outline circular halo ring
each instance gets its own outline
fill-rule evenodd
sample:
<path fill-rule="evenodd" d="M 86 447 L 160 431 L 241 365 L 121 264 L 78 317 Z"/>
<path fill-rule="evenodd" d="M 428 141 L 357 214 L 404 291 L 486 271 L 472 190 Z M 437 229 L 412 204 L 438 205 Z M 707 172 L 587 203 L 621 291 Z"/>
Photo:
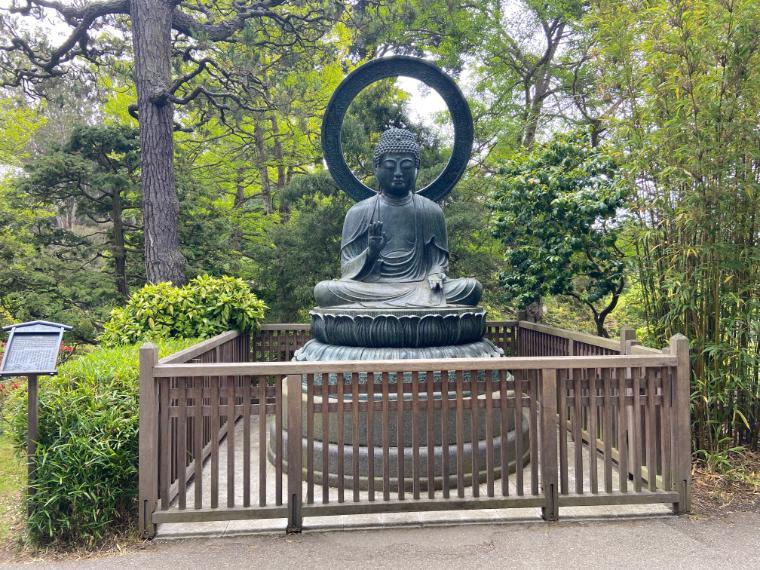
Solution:
<path fill-rule="evenodd" d="M 357 202 L 375 196 L 376 192 L 361 182 L 346 164 L 341 145 L 341 129 L 345 115 L 351 102 L 365 87 L 379 80 L 390 77 L 405 76 L 419 80 L 435 90 L 445 101 L 453 121 L 455 134 L 452 154 L 445 168 L 434 181 L 416 193 L 437 202 L 442 200 L 453 188 L 464 172 L 471 154 L 473 141 L 473 121 L 466 99 L 454 81 L 434 65 L 421 59 L 407 56 L 395 56 L 373 60 L 357 68 L 344 79 L 332 95 L 323 118 L 321 139 L 324 156 L 329 170 L 338 186 Z"/>

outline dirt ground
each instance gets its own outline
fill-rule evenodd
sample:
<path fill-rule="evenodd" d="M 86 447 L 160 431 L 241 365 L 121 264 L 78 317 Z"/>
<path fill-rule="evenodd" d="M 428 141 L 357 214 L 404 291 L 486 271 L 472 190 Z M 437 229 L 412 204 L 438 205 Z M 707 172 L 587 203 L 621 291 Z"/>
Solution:
<path fill-rule="evenodd" d="M 749 452 L 731 458 L 732 467 L 727 473 L 717 473 L 709 471 L 699 464 L 695 464 L 692 473 L 692 511 L 696 514 L 705 515 L 728 514 L 736 512 L 753 512 L 760 513 L 760 452 Z"/>

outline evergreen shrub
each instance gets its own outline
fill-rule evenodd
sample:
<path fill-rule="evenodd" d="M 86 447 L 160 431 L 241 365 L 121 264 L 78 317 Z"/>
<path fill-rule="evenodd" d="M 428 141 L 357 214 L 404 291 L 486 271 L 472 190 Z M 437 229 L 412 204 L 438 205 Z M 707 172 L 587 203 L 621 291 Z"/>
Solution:
<path fill-rule="evenodd" d="M 169 283 L 148 284 L 131 296 L 126 306 L 113 309 L 100 340 L 104 346 L 114 346 L 135 343 L 145 339 L 166 338 L 206 338 L 231 329 L 245 331 L 253 329 L 264 316 L 265 304 L 254 295 L 242 279 L 230 277 L 212 277 L 205 275 L 192 279 L 186 286 L 177 287 Z"/>

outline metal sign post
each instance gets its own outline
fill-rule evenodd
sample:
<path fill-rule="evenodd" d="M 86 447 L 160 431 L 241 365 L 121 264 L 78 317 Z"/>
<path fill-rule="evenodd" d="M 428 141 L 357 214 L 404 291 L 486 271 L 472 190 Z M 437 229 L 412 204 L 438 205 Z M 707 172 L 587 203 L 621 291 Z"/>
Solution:
<path fill-rule="evenodd" d="M 42 321 L 34 321 L 3 327 L 4 331 L 9 331 L 9 336 L 2 362 L 0 366 L 0 376 L 26 376 L 28 380 L 28 422 L 27 437 L 28 493 L 30 497 L 34 492 L 34 458 L 38 436 L 38 375 L 56 375 L 56 364 L 63 334 L 72 328 L 67 325 Z"/>

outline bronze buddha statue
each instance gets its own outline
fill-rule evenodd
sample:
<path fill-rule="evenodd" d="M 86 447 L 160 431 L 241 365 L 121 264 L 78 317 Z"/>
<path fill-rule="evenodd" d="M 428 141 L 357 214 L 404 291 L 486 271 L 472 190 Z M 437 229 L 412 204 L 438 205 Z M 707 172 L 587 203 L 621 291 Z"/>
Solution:
<path fill-rule="evenodd" d="M 482 287 L 477 280 L 470 278 L 450 279 L 447 275 L 449 254 L 445 219 L 440 206 L 431 200 L 414 192 L 420 158 L 419 146 L 413 134 L 407 130 L 392 128 L 383 133 L 374 153 L 374 169 L 380 191 L 376 196 L 360 201 L 349 210 L 344 221 L 341 246 L 341 279 L 322 281 L 315 287 L 314 294 L 319 307 L 413 308 L 452 306 L 476 306 L 481 297 Z"/>

